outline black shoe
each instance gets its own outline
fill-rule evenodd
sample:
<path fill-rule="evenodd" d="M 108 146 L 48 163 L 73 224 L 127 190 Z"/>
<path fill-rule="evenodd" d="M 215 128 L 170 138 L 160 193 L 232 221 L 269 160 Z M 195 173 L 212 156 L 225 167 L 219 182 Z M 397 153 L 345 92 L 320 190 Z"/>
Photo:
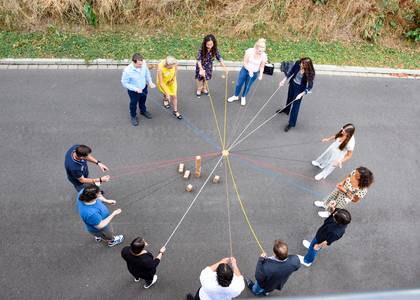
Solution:
<path fill-rule="evenodd" d="M 138 126 L 139 124 L 138 119 L 137 121 L 137 117 L 131 117 L 131 124 L 134 126 Z"/>
<path fill-rule="evenodd" d="M 279 113 L 284 113 L 283 109 L 279 108 L 281 109 L 276 110 L 276 112 L 274 113 L 281 114 Z"/>
<path fill-rule="evenodd" d="M 147 111 L 145 112 L 144 112 L 139 113 L 148 119 L 152 119 L 152 115 Z"/>
<path fill-rule="evenodd" d="M 187 293 L 186 299 L 189 300 L 194 300 L 194 296 L 193 295 L 189 293 L 188 295 Z"/>
<path fill-rule="evenodd" d="M 252 291 L 253 285 L 254 287 L 254 282 L 248 278 L 246 277 L 244 277 L 245 282 L 247 287 Z"/>
<path fill-rule="evenodd" d="M 284 129 L 285 132 L 288 132 L 291 128 L 290 124 L 289 126 L 288 124 Z"/>

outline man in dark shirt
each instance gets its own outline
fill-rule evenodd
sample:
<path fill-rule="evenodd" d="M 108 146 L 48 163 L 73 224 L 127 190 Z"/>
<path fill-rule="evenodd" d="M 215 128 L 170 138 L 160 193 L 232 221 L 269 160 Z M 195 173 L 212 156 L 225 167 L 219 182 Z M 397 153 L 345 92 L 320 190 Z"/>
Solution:
<path fill-rule="evenodd" d="M 133 275 L 135 282 L 139 282 L 141 279 L 145 280 L 144 288 L 147 289 L 151 287 L 157 280 L 156 269 L 159 264 L 163 254 L 166 250 L 165 246 L 161 248 L 158 255 L 154 259 L 151 253 L 144 249 L 148 244 L 143 238 L 137 237 L 131 242 L 130 246 L 127 246 L 122 249 L 121 254 L 122 258 L 126 261 L 129 272 Z"/>
<path fill-rule="evenodd" d="M 85 184 L 92 183 L 99 185 L 103 182 L 106 182 L 110 180 L 110 175 L 103 176 L 96 178 L 88 178 L 89 174 L 88 164 L 87 163 L 88 161 L 95 164 L 100 168 L 102 172 L 109 171 L 108 167 L 100 161 L 91 155 L 92 149 L 85 145 L 74 145 L 67 150 L 65 157 L 65 162 L 64 164 L 68 179 L 74 186 L 78 193 L 83 188 Z"/>
<path fill-rule="evenodd" d="M 245 280 L 249 289 L 256 295 L 268 295 L 268 293 L 276 289 L 281 290 L 291 274 L 300 268 L 300 262 L 297 255 L 288 255 L 288 245 L 279 239 L 274 241 L 273 251 L 274 255 L 268 258 L 265 252 L 262 253 L 258 260 L 255 273 L 256 283 L 247 278 Z"/>
<path fill-rule="evenodd" d="M 351 221 L 351 213 L 344 209 L 336 209 L 324 222 L 322 226 L 318 230 L 314 239 L 310 242 L 306 240 L 303 240 L 303 245 L 309 249 L 305 257 L 298 255 L 300 261 L 303 265 L 307 267 L 311 266 L 317 255 L 320 249 L 325 248 L 341 238 L 344 234 L 347 226 Z"/>

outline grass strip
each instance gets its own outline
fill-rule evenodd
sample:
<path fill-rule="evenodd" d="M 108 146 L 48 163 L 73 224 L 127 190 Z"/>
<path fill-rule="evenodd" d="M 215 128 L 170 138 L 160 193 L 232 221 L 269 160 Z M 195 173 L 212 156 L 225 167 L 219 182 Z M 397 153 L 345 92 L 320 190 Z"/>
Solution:
<path fill-rule="evenodd" d="M 98 58 L 113 59 L 121 59 L 130 58 L 133 52 L 140 52 L 148 59 L 161 59 L 168 55 L 172 55 L 179 59 L 194 59 L 201 42 L 201 37 L 154 36 L 142 36 L 130 33 L 100 32 L 83 34 L 55 31 L 24 33 L 5 31 L 0 31 L 0 58 L 81 58 L 87 60 Z M 318 64 L 401 68 L 418 69 L 420 65 L 420 50 L 414 44 L 412 48 L 396 49 L 373 44 L 363 43 L 348 45 L 338 42 L 323 43 L 309 40 L 295 41 L 281 40 L 267 40 L 267 51 L 270 61 L 275 62 L 287 60 L 293 60 L 303 56 L 309 56 Z M 218 35 L 219 49 L 225 60 L 242 60 L 245 49 L 253 46 L 254 40 L 225 38 Z"/>

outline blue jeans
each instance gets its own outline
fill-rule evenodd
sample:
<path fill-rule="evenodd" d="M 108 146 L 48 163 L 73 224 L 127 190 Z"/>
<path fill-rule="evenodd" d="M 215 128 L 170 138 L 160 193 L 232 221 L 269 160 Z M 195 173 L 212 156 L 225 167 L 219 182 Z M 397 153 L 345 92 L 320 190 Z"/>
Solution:
<path fill-rule="evenodd" d="M 256 79 L 259 74 L 259 72 L 254 72 L 252 77 L 249 76 L 249 72 L 243 67 L 242 67 L 238 76 L 238 79 L 236 83 L 235 92 L 235 96 L 239 96 L 243 86 L 245 85 L 244 89 L 242 93 L 242 97 L 246 97 L 249 91 L 251 86 Z"/>
<path fill-rule="evenodd" d="M 130 117 L 135 118 L 137 114 L 137 105 L 139 106 L 140 112 L 141 113 L 145 113 L 147 110 L 145 105 L 148 92 L 148 89 L 147 84 L 141 93 L 139 93 L 129 90 L 128 89 L 128 93 L 130 100 L 129 105 Z"/>
<path fill-rule="evenodd" d="M 308 251 L 304 258 L 304 262 L 307 263 L 312 263 L 315 259 L 319 251 L 318 249 L 318 251 L 313 248 L 315 244 L 318 244 L 318 241 L 314 238 L 311 243 L 309 247 Z"/>
<path fill-rule="evenodd" d="M 252 289 L 252 293 L 256 295 L 259 295 L 265 293 L 265 290 L 259 286 L 258 281 L 256 281 L 253 286 Z"/>

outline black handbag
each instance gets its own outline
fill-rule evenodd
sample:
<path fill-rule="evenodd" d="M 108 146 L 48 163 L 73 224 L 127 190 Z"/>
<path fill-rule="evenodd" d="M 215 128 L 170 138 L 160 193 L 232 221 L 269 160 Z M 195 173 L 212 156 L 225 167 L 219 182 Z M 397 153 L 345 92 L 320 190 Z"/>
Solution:
<path fill-rule="evenodd" d="M 272 75 L 273 75 L 274 71 L 274 64 L 273 64 L 269 62 L 267 62 L 264 66 L 263 74 Z"/>
<path fill-rule="evenodd" d="M 287 75 L 293 67 L 295 63 L 295 61 L 283 61 L 282 63 L 281 61 L 280 69 L 285 75 L 287 78 Z"/>

